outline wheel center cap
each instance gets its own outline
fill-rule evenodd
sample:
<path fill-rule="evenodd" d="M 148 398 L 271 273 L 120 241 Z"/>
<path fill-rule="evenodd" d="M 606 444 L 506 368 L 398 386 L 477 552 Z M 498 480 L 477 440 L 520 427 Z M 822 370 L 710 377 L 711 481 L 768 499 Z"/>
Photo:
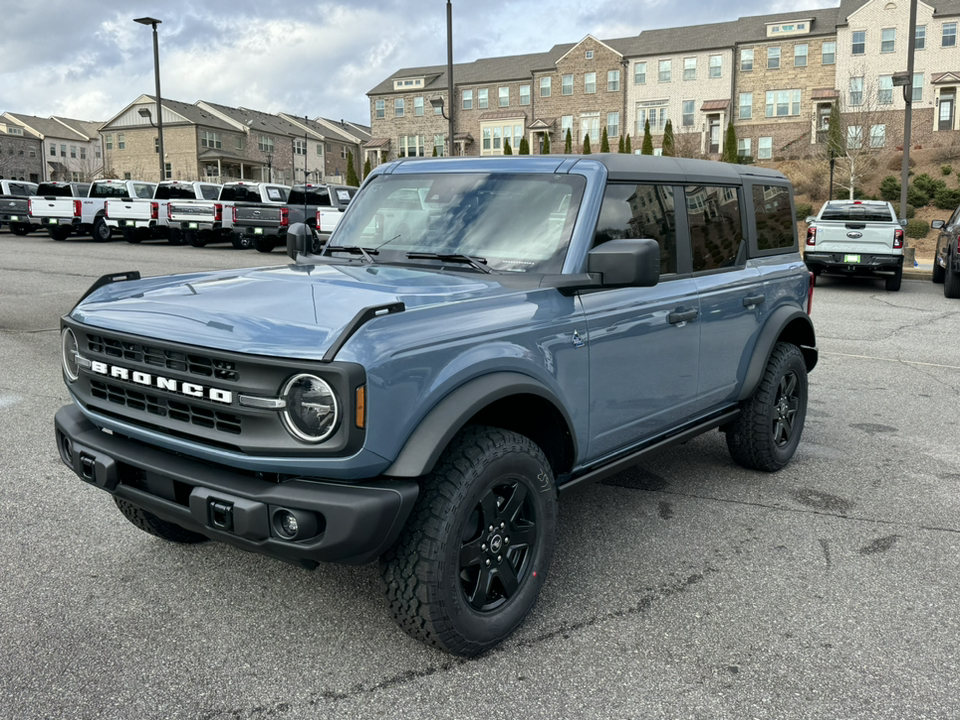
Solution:
<path fill-rule="evenodd" d="M 490 548 L 492 552 L 497 553 L 501 550 L 503 543 L 503 539 L 501 535 L 497 534 L 491 538 L 490 543 Z"/>

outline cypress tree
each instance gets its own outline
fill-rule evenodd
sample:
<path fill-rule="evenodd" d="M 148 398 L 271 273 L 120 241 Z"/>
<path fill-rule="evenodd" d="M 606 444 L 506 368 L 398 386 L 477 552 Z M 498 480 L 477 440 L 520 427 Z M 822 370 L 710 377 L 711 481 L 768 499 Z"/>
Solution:
<path fill-rule="evenodd" d="M 582 154 L 587 155 L 591 154 L 592 152 L 590 144 L 589 134 L 585 134 L 584 141 L 582 150 Z"/>
<path fill-rule="evenodd" d="M 845 139 L 841 121 L 839 106 L 839 102 L 834 102 L 828 119 L 827 146 L 829 156 L 835 158 L 840 157 L 844 157 L 846 153 Z"/>
<path fill-rule="evenodd" d="M 504 138 L 503 153 L 505 155 L 513 155 L 512 149 L 510 145 L 509 138 Z"/>
<path fill-rule="evenodd" d="M 624 152 L 627 154 L 633 154 L 631 139 L 631 137 L 628 133 L 624 142 Z"/>
<path fill-rule="evenodd" d="M 737 137 L 735 128 L 731 120 L 728 124 L 725 137 L 722 155 L 722 160 L 726 162 L 738 163 Z"/>
<path fill-rule="evenodd" d="M 352 152 L 348 151 L 347 156 L 347 161 L 346 184 L 353 187 L 359 186 L 359 180 L 354 165 Z"/>
<path fill-rule="evenodd" d="M 527 140 L 526 136 L 521 138 L 518 153 L 520 155 L 530 155 L 529 144 Z"/>
<path fill-rule="evenodd" d="M 652 136 L 650 130 L 649 120 L 646 119 L 644 127 L 644 135 L 641 150 L 641 154 L 648 155 L 653 155 L 653 151 Z"/>
<path fill-rule="evenodd" d="M 566 134 L 565 141 L 565 145 L 564 154 L 572 154 L 572 138 L 571 131 L 568 127 Z"/>
<path fill-rule="evenodd" d="M 667 120 L 664 131 L 664 135 L 662 141 L 662 156 L 675 157 L 676 155 L 676 150 L 674 133 L 671 120 Z"/>
<path fill-rule="evenodd" d="M 368 156 L 364 163 L 363 170 L 363 174 L 364 180 L 368 176 L 371 171 L 371 162 L 369 156 Z"/>
<path fill-rule="evenodd" d="M 618 153 L 623 154 L 625 151 L 625 147 L 624 143 L 625 139 L 625 136 L 621 134 L 618 145 Z"/>
<path fill-rule="evenodd" d="M 610 149 L 608 135 L 606 127 L 604 127 L 602 131 L 600 147 L 600 153 L 609 153 Z"/>
<path fill-rule="evenodd" d="M 542 149 L 541 154 L 548 155 L 550 154 L 550 133 L 544 133 L 544 140 Z"/>

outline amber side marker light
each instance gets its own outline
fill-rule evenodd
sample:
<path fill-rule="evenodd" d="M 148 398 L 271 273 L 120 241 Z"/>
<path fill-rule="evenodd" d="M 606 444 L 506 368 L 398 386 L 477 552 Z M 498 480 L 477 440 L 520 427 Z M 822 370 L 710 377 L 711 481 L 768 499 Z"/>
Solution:
<path fill-rule="evenodd" d="M 355 398 L 355 424 L 357 428 L 364 429 L 365 427 L 365 386 L 360 386 L 356 389 Z"/>

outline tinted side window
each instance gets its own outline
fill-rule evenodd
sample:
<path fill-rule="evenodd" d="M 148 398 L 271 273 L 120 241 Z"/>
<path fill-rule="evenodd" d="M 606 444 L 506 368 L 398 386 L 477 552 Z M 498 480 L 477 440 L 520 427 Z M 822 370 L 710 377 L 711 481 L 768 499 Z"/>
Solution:
<path fill-rule="evenodd" d="M 152 197 L 154 192 L 154 186 L 146 184 L 134 184 L 134 192 L 136 193 L 136 197 L 140 198 L 147 199 Z"/>
<path fill-rule="evenodd" d="M 706 271 L 735 266 L 744 239 L 740 209 L 738 189 L 731 187 L 703 186 L 686 186 L 684 190 L 691 240 L 694 272 Z"/>
<path fill-rule="evenodd" d="M 661 275 L 677 273 L 677 252 L 676 219 L 674 203 L 674 187 L 665 185 L 609 184 L 606 189 L 594 239 L 594 247 L 610 240 L 628 238 L 647 238 L 656 240 L 660 246 Z"/>
<path fill-rule="evenodd" d="M 776 186 L 754 185 L 753 190 L 753 198 L 757 232 L 758 250 L 768 250 L 793 247 L 795 230 L 791 211 L 789 191 L 786 187 Z"/>
<path fill-rule="evenodd" d="M 201 194 L 204 199 L 210 200 L 214 200 L 218 198 L 220 191 L 220 186 L 214 185 L 202 185 L 200 188 Z"/>

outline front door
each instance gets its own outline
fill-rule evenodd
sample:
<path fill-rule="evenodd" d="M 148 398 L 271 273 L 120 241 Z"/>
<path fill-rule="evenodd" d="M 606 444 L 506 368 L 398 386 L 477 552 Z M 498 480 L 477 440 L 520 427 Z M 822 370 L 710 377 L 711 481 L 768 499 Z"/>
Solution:
<path fill-rule="evenodd" d="M 953 129 L 954 125 L 955 102 L 956 100 L 955 90 L 952 89 L 948 91 L 941 91 L 939 105 L 939 122 L 938 129 L 941 131 L 949 131 Z"/>
<path fill-rule="evenodd" d="M 720 153 L 721 143 L 721 132 L 719 116 L 715 115 L 711 115 L 708 119 L 709 125 L 709 153 L 714 154 Z"/>

